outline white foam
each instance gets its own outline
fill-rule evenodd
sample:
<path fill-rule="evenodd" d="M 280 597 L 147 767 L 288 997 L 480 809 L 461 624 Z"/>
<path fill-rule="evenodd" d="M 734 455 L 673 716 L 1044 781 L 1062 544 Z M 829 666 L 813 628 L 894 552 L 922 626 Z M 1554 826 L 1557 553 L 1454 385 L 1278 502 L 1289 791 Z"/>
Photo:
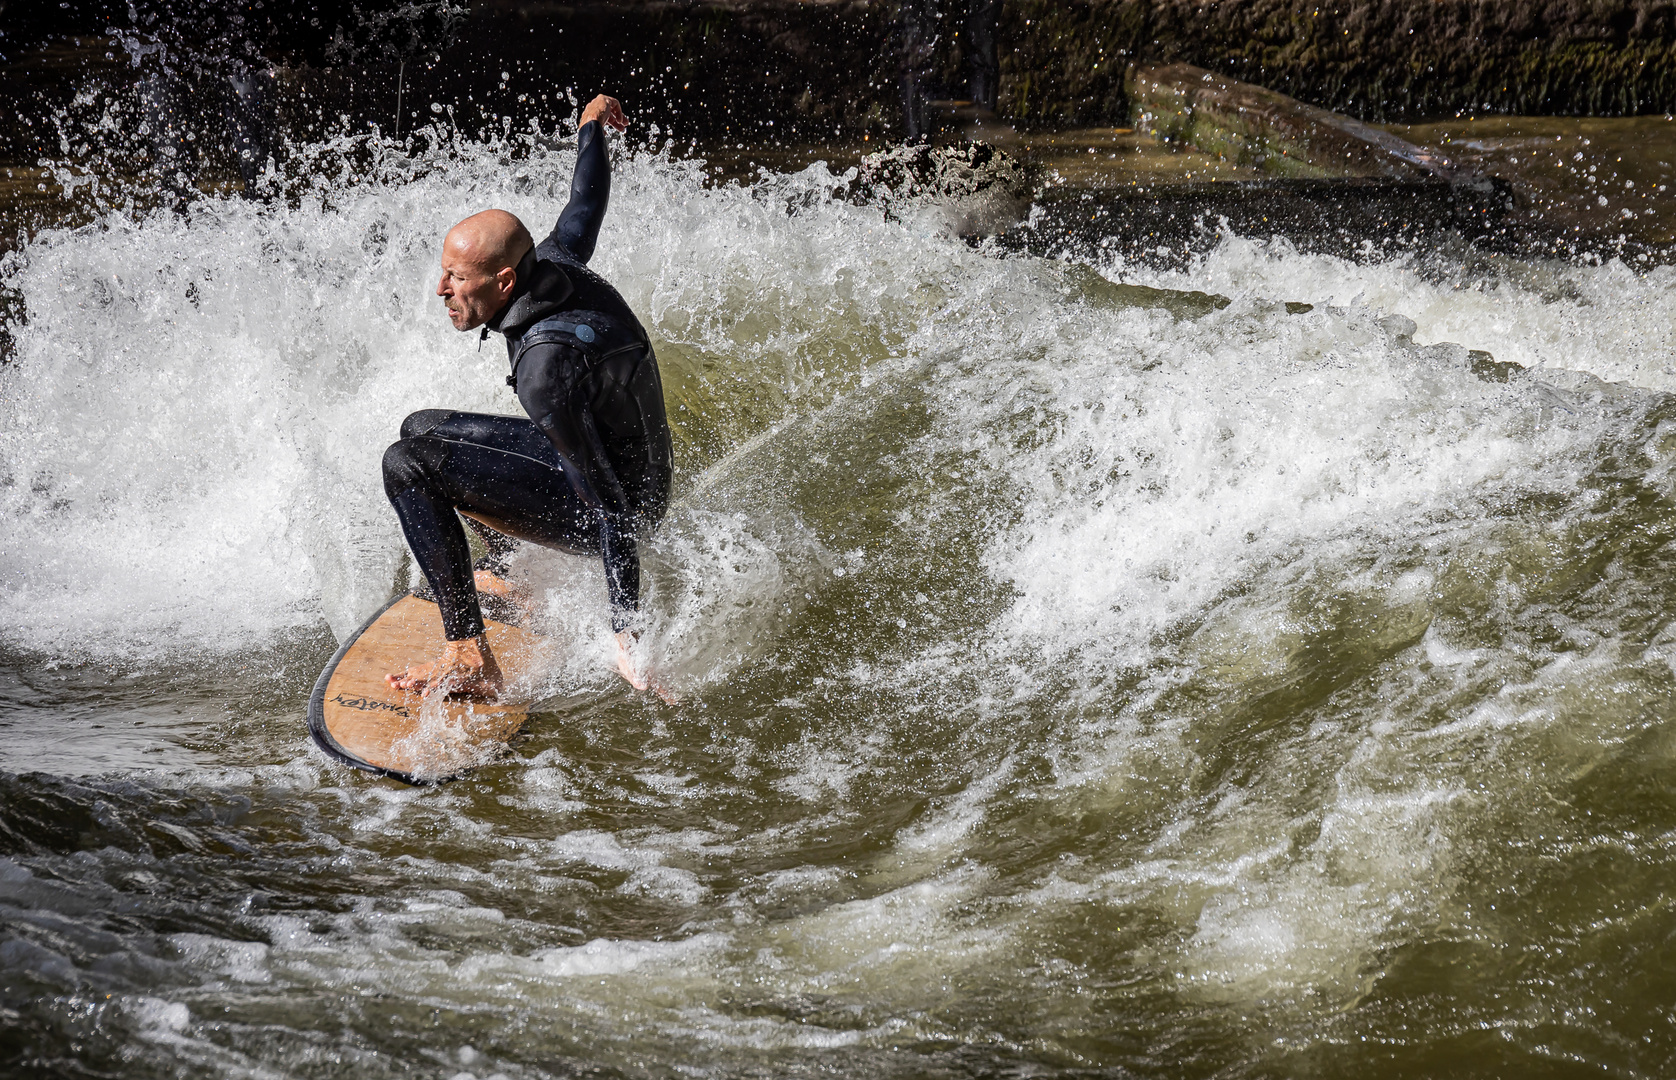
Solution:
<path fill-rule="evenodd" d="M 703 961 L 725 946 L 728 938 L 720 934 L 704 934 L 674 942 L 620 941 L 597 939 L 580 946 L 543 950 L 531 957 L 540 962 L 544 973 L 557 977 L 623 975 L 650 966 L 666 968 Z"/>
<path fill-rule="evenodd" d="M 1112 924 L 1154 927 L 1134 961 L 1199 1004 L 1354 1000 L 1385 950 L 1443 920 L 1482 806 L 1468 793 L 1487 771 L 1504 797 L 1541 805 L 1541 768 L 1589 769 L 1638 713 L 1602 693 L 1616 654 L 1570 663 L 1476 641 L 1442 614 L 1514 508 L 1534 503 L 1562 521 L 1587 511 L 1576 491 L 1623 429 L 1625 394 L 1559 369 L 1664 386 L 1672 275 L 1605 268 L 1537 269 L 1488 289 L 1451 289 L 1408 261 L 1363 265 L 1230 238 L 1185 274 L 1112 267 L 1134 281 L 1228 293 L 1233 304 L 1196 320 L 1102 303 L 1051 261 L 992 257 L 928 228 L 823 199 L 821 171 L 746 188 L 704 188 L 691 165 L 644 157 L 623 159 L 597 265 L 647 317 L 658 343 L 684 471 L 666 528 L 647 548 L 648 650 L 696 702 L 650 736 L 657 753 L 700 746 L 705 692 L 781 659 L 807 605 L 853 596 L 786 667 L 820 675 L 761 704 L 809 723 L 765 732 L 758 715 L 735 716 L 723 734 L 734 780 L 690 782 L 687 760 L 623 769 L 631 807 L 693 811 L 704 830 L 601 824 L 626 798 L 610 784 L 609 809 L 556 748 L 541 752 L 503 797 L 521 824 L 466 813 L 467 797 L 354 784 L 319 765 L 201 772 L 202 782 L 306 793 L 337 781 L 350 839 L 440 834 L 490 852 L 487 872 L 403 856 L 403 874 L 584 898 L 603 922 L 678 908 L 679 941 L 610 940 L 539 951 L 417 945 L 412 926 L 511 935 L 518 915 L 453 895 L 259 922 L 273 944 L 265 954 L 180 934 L 187 963 L 221 979 L 548 1009 L 635 1039 L 650 1030 L 683 1046 L 886 1046 L 961 986 L 992 982 L 1079 904 L 1106 904 Z M 556 212 L 570 158 L 539 150 L 509 175 L 493 148 L 465 145 L 407 182 L 349 187 L 293 208 L 207 201 L 193 215 L 42 235 L 6 273 L 32 306 L 15 364 L 0 372 L 0 457 L 13 484 L 0 490 L 0 626 L 26 627 L 39 647 L 132 654 L 263 641 L 326 620 L 341 630 L 390 588 L 401 548 L 378 484 L 377 457 L 407 410 L 440 405 L 513 412 L 496 354 L 451 334 L 428 293 L 437 236 L 464 207 L 504 205 L 540 223 Z M 595 560 L 529 552 L 542 618 L 566 648 L 545 675 L 555 695 L 612 685 L 603 582 Z M 879 805 L 916 807 L 886 851 L 782 863 L 714 897 L 700 868 L 858 829 Z M 875 1010 L 851 1032 L 729 1013 L 740 992 Z M 991 863 L 1019 837 L 992 827 L 1059 836 L 1078 853 L 1040 870 Z M 1356 673 L 1330 707 L 1285 703 L 1323 655 Z M 1535 369 L 1535 377 L 1487 382 L 1447 339 Z M 878 529 L 821 523 L 787 491 L 815 477 L 836 522 L 867 517 Z M 837 449 L 894 441 L 902 447 L 861 474 Z M 36 896 L 28 871 L 0 862 L 0 897 Z M 990 1039 L 984 1024 L 931 1018 L 935 1038 Z M 1471 681 L 1495 664 L 1540 668 L 1483 693 Z M 1413 697 L 1459 693 L 1473 702 L 1439 721 Z M 1517 607 L 1519 583 L 1502 574 L 1495 603 Z M 1110 818 L 1110 847 L 1079 830 Z M 931 577 L 964 574 L 931 603 Z"/>
<path fill-rule="evenodd" d="M 172 1039 L 185 1030 L 191 1021 L 191 1012 L 184 1003 L 171 1002 L 151 997 L 138 997 L 127 1001 L 127 1011 L 137 1026 L 142 1037 L 154 1039 Z"/>
<path fill-rule="evenodd" d="M 1125 281 L 1324 305 L 1358 305 L 1409 316 L 1417 324 L 1419 341 L 1453 341 L 1525 367 L 1552 367 L 1582 370 L 1599 377 L 1664 390 L 1676 388 L 1676 368 L 1669 363 L 1676 337 L 1668 315 L 1676 298 L 1676 267 L 1660 266 L 1639 274 L 1615 259 L 1602 266 L 1490 260 L 1490 272 L 1477 279 L 1461 271 L 1429 265 L 1427 255 L 1362 261 L 1299 253 L 1289 243 L 1230 237 L 1186 271 L 1159 272 L 1136 266 L 1118 270 Z"/>
<path fill-rule="evenodd" d="M 182 961 L 190 967 L 224 977 L 236 983 L 257 984 L 271 982 L 272 975 L 267 965 L 269 946 L 264 942 L 232 941 L 194 933 L 182 933 L 168 936 L 168 941 L 178 952 Z"/>

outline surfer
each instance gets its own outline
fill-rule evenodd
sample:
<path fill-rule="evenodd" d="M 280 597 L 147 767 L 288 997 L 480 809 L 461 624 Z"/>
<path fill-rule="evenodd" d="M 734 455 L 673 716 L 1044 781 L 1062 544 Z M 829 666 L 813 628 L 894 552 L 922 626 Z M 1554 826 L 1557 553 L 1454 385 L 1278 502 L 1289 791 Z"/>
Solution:
<path fill-rule="evenodd" d="M 439 295 L 456 330 L 504 334 L 512 369 L 508 379 L 529 418 L 428 409 L 410 414 L 383 460 L 383 482 L 411 550 L 439 606 L 447 645 L 440 659 L 386 676 L 396 689 L 494 695 L 503 678 L 487 641 L 478 592 L 504 595 L 506 559 L 520 541 L 603 558 L 620 674 L 639 690 L 648 684 L 635 659 L 640 578 L 637 542 L 664 516 L 670 488 L 673 458 L 658 369 L 646 331 L 616 290 L 588 267 L 607 206 L 610 182 L 606 129 L 625 130 L 628 121 L 616 99 L 600 94 L 583 111 L 577 138 L 577 160 L 569 201 L 551 233 L 537 245 L 520 219 L 501 209 L 483 211 L 456 224 L 443 239 Z M 484 538 L 490 554 L 474 568 L 460 515 Z"/>

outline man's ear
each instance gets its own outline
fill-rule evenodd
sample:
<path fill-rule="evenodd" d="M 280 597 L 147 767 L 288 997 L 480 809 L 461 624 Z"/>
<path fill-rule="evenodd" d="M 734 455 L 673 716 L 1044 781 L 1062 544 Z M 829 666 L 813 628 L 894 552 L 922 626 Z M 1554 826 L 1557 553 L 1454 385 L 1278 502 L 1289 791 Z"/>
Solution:
<path fill-rule="evenodd" d="M 508 294 L 515 288 L 517 279 L 516 270 L 512 267 L 504 267 L 495 274 L 498 288 L 504 293 Z"/>

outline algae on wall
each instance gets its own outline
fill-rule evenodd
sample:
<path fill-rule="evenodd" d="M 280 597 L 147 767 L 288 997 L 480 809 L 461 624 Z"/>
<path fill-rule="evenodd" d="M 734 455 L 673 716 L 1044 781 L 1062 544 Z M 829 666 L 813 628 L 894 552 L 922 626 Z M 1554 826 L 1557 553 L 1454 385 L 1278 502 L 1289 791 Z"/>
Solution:
<path fill-rule="evenodd" d="M 1023 127 L 1125 123 L 1129 112 L 1123 81 L 1129 63 L 1188 62 L 1369 121 L 1410 120 L 1467 113 L 1626 115 L 1676 110 L 1676 0 L 1343 0 L 1310 4 L 1292 0 L 1003 0 L 1001 26 L 1001 114 Z M 479 15 L 499 12 L 519 27 L 496 43 L 534 38 L 587 47 L 549 56 L 553 69 L 578 85 L 637 87 L 638 106 L 679 131 L 740 135 L 776 119 L 760 133 L 807 139 L 900 132 L 895 0 L 577 0 L 541 5 L 524 0 L 477 0 Z M 966 0 L 941 0 L 940 95 L 965 98 L 962 56 Z M 570 27 L 564 35 L 537 28 L 553 22 Z"/>
<path fill-rule="evenodd" d="M 1676 4 L 1665 0 L 1558 0 L 1546 3 L 1503 0 L 1345 0 L 1335 3 L 1299 3 L 1292 0 L 1229 0 L 1195 3 L 1172 0 L 1010 0 L 1003 14 L 1002 113 L 1026 125 L 1120 123 L 1127 112 L 1122 89 L 1123 66 L 1130 62 L 1185 61 L 1373 122 L 1487 112 L 1550 115 L 1632 115 L 1676 110 Z"/>
<path fill-rule="evenodd" d="M 1366 120 L 1408 120 L 1480 112 L 1615 115 L 1676 111 L 1676 0 L 1219 0 L 1003 0 L 1000 112 L 1020 127 L 1125 123 L 1129 113 L 1123 80 L 1129 63 L 1188 62 Z M 454 43 L 425 65 L 314 59 L 344 66 L 335 74 L 345 87 L 327 110 L 311 99 L 310 116 L 350 115 L 353 127 L 389 123 L 399 80 L 407 101 L 454 103 L 459 117 L 528 117 L 546 91 L 586 94 L 607 86 L 629 103 L 639 121 L 679 135 L 767 140 L 885 138 L 901 132 L 895 0 L 476 0 Z M 0 159 L 31 162 L 51 151 L 47 119 L 79 90 L 68 83 L 46 96 L 14 65 L 0 103 L 37 121 L 0 128 Z M 32 15 L 0 23 L 0 66 L 56 35 L 104 31 L 76 16 L 115 0 L 71 0 L 66 6 L 24 7 Z M 962 52 L 966 0 L 940 0 L 940 96 L 965 98 Z M 320 0 L 266 0 L 267 11 L 312 9 Z M 96 67 L 111 45 L 102 36 L 85 43 L 86 60 Z M 111 65 L 102 77 L 114 85 L 124 76 Z M 327 97 L 329 79 L 305 77 Z"/>

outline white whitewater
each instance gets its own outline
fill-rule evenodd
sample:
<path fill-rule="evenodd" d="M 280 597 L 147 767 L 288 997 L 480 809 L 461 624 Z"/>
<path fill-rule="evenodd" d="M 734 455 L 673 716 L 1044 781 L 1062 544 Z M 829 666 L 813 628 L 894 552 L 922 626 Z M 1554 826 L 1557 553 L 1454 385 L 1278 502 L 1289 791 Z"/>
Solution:
<path fill-rule="evenodd" d="M 1624 757 L 1676 697 L 1658 536 L 1672 483 L 1673 271 L 1508 263 L 1471 273 L 1408 257 L 1350 262 L 1232 235 L 1184 271 L 1103 264 L 1107 280 L 1227 295 L 1230 305 L 1193 320 L 1122 304 L 1062 263 L 970 247 L 927 218 L 900 222 L 833 198 L 827 169 L 712 189 L 692 162 L 624 152 L 595 264 L 645 317 L 663 365 L 680 470 L 675 508 L 647 554 L 653 655 L 682 695 L 677 707 L 624 699 L 609 670 L 603 580 L 592 560 L 531 554 L 548 631 L 578 643 L 548 688 L 563 705 L 483 784 L 419 794 L 341 773 L 301 743 L 301 673 L 264 705 L 258 736 L 135 776 L 217 798 L 239 792 L 384 891 L 249 911 L 246 940 L 169 930 L 158 988 L 115 987 L 109 1029 L 146 1062 L 181 1053 L 207 1071 L 289 1070 L 249 1024 L 300 1025 L 285 995 L 386 1000 L 415 1057 L 371 1035 L 320 1044 L 374 1076 L 422 1059 L 440 1075 L 555 1076 L 579 1060 L 649 1076 L 847 1060 L 856 1073 L 895 1076 L 923 1059 L 957 1074 L 962 1047 L 1002 1062 L 1252 1075 L 1356 1063 L 1319 1048 L 1427 1038 L 1368 995 L 1437 943 L 1536 944 L 1572 999 L 1606 995 L 1564 958 L 1593 922 L 1503 914 L 1526 880 L 1594 843 L 1627 859 L 1632 840 L 1581 823 L 1589 775 L 1640 776 Z M 190 654 L 239 659 L 349 629 L 389 595 L 404 559 L 377 467 L 404 414 L 426 406 L 514 412 L 501 345 L 452 331 L 432 293 L 440 235 L 466 212 L 500 205 L 545 230 L 565 198 L 571 154 L 512 141 L 382 157 L 372 176 L 321 182 L 292 207 L 206 199 L 189 212 L 44 232 L 0 267 L 29 312 L 0 381 L 0 632 L 11 663 L 171 670 Z M 1471 1004 L 1521 1048 L 1586 1030 L 1520 982 Z M 104 905 L 118 885 L 49 883 L 45 858 L 0 867 L 0 910 L 24 920 L 62 889 Z M 1468 349 L 1529 370 L 1500 382 Z M 452 1010 L 457 1027 L 432 1030 L 408 1011 Z M 64 986 L 103 985 L 74 957 Z M 302 882 L 313 873 L 250 840 Z M 1668 761 L 1668 740 L 1635 759 Z"/>

